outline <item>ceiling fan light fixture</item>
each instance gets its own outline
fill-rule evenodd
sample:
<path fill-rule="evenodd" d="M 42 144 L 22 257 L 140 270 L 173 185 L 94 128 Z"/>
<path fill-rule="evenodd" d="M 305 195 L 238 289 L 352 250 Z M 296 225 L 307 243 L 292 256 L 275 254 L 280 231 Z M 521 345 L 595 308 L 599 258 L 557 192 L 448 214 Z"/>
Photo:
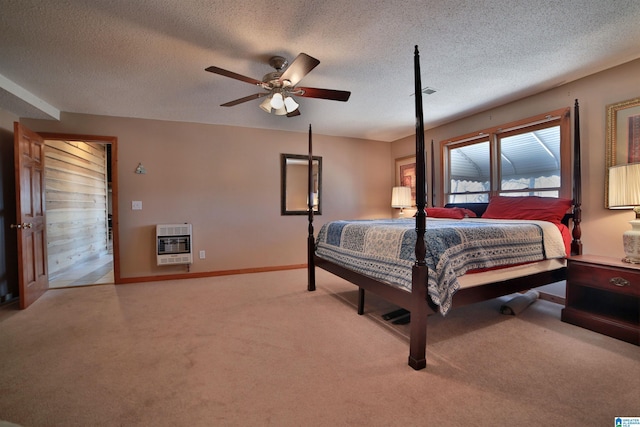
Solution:
<path fill-rule="evenodd" d="M 299 105 L 292 97 L 286 97 L 284 100 L 284 105 L 288 114 L 298 109 Z"/>
<path fill-rule="evenodd" d="M 260 108 L 264 110 L 265 112 L 270 113 L 271 113 L 271 99 L 272 98 L 268 97 L 260 104 Z"/>
<path fill-rule="evenodd" d="M 277 92 L 272 95 L 270 103 L 271 107 L 276 110 L 282 109 L 284 106 L 284 100 L 282 94 L 278 92 Z"/>
<path fill-rule="evenodd" d="M 321 62 L 305 53 L 300 53 L 289 66 L 285 57 L 275 56 L 270 59 L 269 64 L 276 70 L 266 74 L 259 80 L 214 66 L 206 67 L 205 71 L 251 84 L 264 90 L 265 92 L 252 94 L 220 105 L 222 107 L 230 107 L 261 98 L 265 98 L 258 104 L 262 110 L 270 114 L 283 115 L 294 117 L 300 115 L 299 105 L 293 97 L 294 96 L 341 101 L 345 102 L 349 99 L 351 92 L 339 90 L 312 88 L 297 88 L 296 85 Z"/>

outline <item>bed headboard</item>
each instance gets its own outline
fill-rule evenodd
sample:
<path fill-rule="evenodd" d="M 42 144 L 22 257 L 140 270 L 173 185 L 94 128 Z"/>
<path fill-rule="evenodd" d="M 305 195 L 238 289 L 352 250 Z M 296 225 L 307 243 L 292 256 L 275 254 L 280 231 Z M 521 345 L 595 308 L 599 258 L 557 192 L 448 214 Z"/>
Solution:
<path fill-rule="evenodd" d="M 480 218 L 486 210 L 489 203 L 449 203 L 444 206 L 446 208 L 461 208 L 468 209 L 472 211 Z M 574 213 L 566 213 L 561 222 L 569 228 L 569 221 L 574 218 Z"/>
<path fill-rule="evenodd" d="M 446 208 L 462 208 L 467 209 L 473 211 L 480 218 L 486 210 L 489 203 L 449 203 L 444 206 Z"/>

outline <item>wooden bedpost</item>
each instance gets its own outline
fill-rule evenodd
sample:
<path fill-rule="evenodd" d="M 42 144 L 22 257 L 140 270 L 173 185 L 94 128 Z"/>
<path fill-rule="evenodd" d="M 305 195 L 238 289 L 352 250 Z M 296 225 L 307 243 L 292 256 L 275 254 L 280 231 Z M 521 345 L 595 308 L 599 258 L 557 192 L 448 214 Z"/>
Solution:
<path fill-rule="evenodd" d="M 314 259 L 315 245 L 313 221 L 314 216 L 313 209 L 313 163 L 312 140 L 312 129 L 310 123 L 309 127 L 308 142 L 308 239 L 307 244 L 308 248 L 308 291 L 315 291 L 316 287 L 315 282 L 315 268 Z"/>
<path fill-rule="evenodd" d="M 427 305 L 427 286 L 428 268 L 426 264 L 426 248 L 424 238 L 426 230 L 426 213 L 425 209 L 426 189 L 425 185 L 426 175 L 423 116 L 421 79 L 420 74 L 420 60 L 418 47 L 416 44 L 414 54 L 416 129 L 416 204 L 417 208 L 416 219 L 416 228 L 417 238 L 415 250 L 416 261 L 412 269 L 412 284 L 410 336 L 410 346 L 409 365 L 416 370 L 424 368 L 426 364 Z"/>
<path fill-rule="evenodd" d="M 574 151 L 573 174 L 573 192 L 574 204 L 573 223 L 571 249 L 571 255 L 582 255 L 581 229 L 581 146 L 579 108 L 578 99 L 575 99 L 574 112 L 574 140 L 573 147 Z"/>
<path fill-rule="evenodd" d="M 432 138 L 431 143 L 431 159 L 430 163 L 431 169 L 431 205 L 432 207 L 436 207 L 436 200 L 435 185 L 436 181 L 435 174 L 435 163 L 434 146 L 434 142 Z"/>

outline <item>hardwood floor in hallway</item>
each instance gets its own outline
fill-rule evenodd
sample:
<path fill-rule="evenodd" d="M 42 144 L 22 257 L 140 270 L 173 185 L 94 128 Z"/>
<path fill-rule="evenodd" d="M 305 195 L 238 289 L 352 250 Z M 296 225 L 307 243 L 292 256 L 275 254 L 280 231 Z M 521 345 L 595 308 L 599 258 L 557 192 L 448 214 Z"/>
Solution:
<path fill-rule="evenodd" d="M 82 263 L 75 267 L 55 276 L 49 280 L 49 288 L 57 288 L 81 286 L 100 284 L 110 284 L 114 283 L 113 259 L 113 253 L 108 253 L 98 258 Z"/>

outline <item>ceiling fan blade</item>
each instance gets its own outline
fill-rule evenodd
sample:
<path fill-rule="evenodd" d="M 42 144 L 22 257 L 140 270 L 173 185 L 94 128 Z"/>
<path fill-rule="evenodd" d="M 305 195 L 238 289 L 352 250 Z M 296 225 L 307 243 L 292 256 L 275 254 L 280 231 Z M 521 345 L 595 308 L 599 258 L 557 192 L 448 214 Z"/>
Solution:
<path fill-rule="evenodd" d="M 286 117 L 293 117 L 301 115 L 300 110 L 298 107 L 297 109 L 291 112 L 286 114 Z"/>
<path fill-rule="evenodd" d="M 292 92 L 296 96 L 300 96 L 305 97 L 326 99 L 346 102 L 349 99 L 351 92 L 347 91 L 336 90 L 315 88 L 299 87 L 295 87 L 296 92 Z"/>
<path fill-rule="evenodd" d="M 290 65 L 286 69 L 280 77 L 280 82 L 287 80 L 291 82 L 291 86 L 295 86 L 298 82 L 320 63 L 320 61 L 304 53 L 300 53 Z"/>
<path fill-rule="evenodd" d="M 217 74 L 228 77 L 245 82 L 256 85 L 261 85 L 262 83 L 261 81 L 248 77 L 226 70 L 214 66 L 210 66 L 205 69 L 206 71 Z"/>
<path fill-rule="evenodd" d="M 221 104 L 221 106 L 228 107 L 234 106 L 245 102 L 263 97 L 269 94 L 266 92 L 264 93 L 259 93 L 251 95 Z"/>

